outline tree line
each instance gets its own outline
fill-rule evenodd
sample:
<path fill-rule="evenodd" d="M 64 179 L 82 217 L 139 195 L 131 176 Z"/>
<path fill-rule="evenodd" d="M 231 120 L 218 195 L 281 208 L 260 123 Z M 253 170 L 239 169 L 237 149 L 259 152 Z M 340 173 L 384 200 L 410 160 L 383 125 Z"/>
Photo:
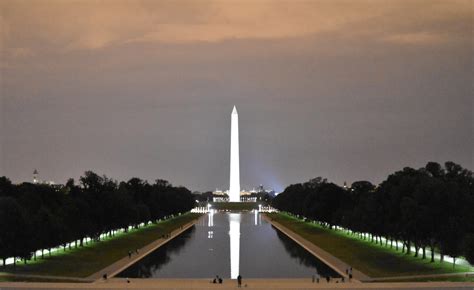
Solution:
<path fill-rule="evenodd" d="M 63 246 L 66 251 L 66 245 L 74 241 L 75 247 L 82 246 L 87 238 L 98 240 L 104 235 L 113 235 L 116 230 L 122 229 L 127 231 L 130 226 L 137 227 L 142 223 L 155 222 L 164 218 L 191 210 L 194 206 L 195 201 L 190 191 L 183 187 L 174 187 L 167 181 L 158 179 L 152 184 L 138 178 L 133 178 L 127 181 L 118 182 L 105 176 L 101 176 L 91 171 L 87 171 L 79 180 L 78 186 L 73 179 L 69 179 L 65 185 L 55 186 L 40 184 L 25 183 L 14 185 L 7 177 L 0 177 L 0 257 L 4 265 L 7 258 L 14 257 L 23 259 L 25 263 L 31 259 L 36 259 L 36 252 L 41 249 L 41 257 L 45 256 L 43 250 Z"/>
<path fill-rule="evenodd" d="M 383 244 L 382 237 L 385 237 L 385 245 L 399 249 L 397 241 L 401 241 L 401 251 L 416 257 L 427 258 L 426 249 L 431 249 L 430 261 L 434 263 L 434 252 L 438 251 L 443 261 L 445 254 L 454 258 L 453 267 L 457 257 L 463 256 L 474 265 L 474 180 L 472 171 L 468 170 L 453 162 L 447 162 L 442 166 L 435 162 L 429 162 L 424 168 L 416 169 L 407 167 L 388 176 L 386 180 L 377 186 L 367 181 L 356 181 L 349 187 L 341 187 L 320 177 L 301 184 L 293 184 L 289 186 L 273 200 L 273 206 L 280 210 L 315 221 L 328 228 L 339 226 L 350 230 L 352 234 L 369 239 L 373 242 Z M 415 252 L 411 252 L 414 246 Z"/>

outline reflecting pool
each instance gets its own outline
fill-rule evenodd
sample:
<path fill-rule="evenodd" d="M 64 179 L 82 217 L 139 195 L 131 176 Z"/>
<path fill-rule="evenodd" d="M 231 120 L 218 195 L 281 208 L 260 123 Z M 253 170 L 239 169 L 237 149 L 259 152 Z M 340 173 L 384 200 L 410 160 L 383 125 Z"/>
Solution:
<path fill-rule="evenodd" d="M 285 235 L 273 227 L 257 212 L 235 213 L 218 212 L 208 214 L 199 220 L 197 224 L 150 254 L 118 275 L 119 277 L 142 278 L 211 278 L 217 275 L 224 278 L 236 278 L 239 274 L 246 278 L 308 278 L 317 272 L 323 276 L 340 277 L 337 273 Z"/>

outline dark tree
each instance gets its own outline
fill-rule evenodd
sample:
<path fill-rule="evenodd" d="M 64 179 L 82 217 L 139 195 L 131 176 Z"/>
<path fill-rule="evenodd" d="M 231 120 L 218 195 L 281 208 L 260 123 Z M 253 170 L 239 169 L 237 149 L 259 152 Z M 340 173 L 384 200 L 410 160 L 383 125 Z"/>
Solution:
<path fill-rule="evenodd" d="M 12 184 L 6 177 L 0 177 L 0 258 L 19 257 L 26 261 L 32 257 L 36 259 L 36 251 L 40 250 L 44 258 L 44 251 L 60 246 L 67 250 L 66 245 L 74 243 L 75 247 L 82 246 L 86 238 L 98 240 L 105 234 L 112 235 L 115 230 L 122 229 L 128 230 L 129 226 L 137 226 L 143 223 L 153 222 L 165 217 L 186 212 L 193 208 L 195 201 L 190 191 L 183 187 L 174 187 L 168 182 L 159 178 L 153 186 L 138 178 L 133 178 L 128 181 L 119 183 L 105 176 L 101 176 L 91 171 L 87 171 L 80 179 L 81 186 L 75 185 L 74 179 L 69 179 L 64 186 L 53 186 L 42 184 L 25 183 L 17 185 Z"/>
<path fill-rule="evenodd" d="M 377 187 L 366 181 L 354 182 L 349 189 L 342 188 L 321 178 L 316 178 L 302 184 L 291 184 L 271 202 L 274 207 L 292 214 L 317 221 L 324 226 L 343 226 L 363 238 L 369 233 L 371 241 L 382 244 L 382 236 L 386 239 L 385 246 L 394 247 L 398 250 L 398 241 L 402 242 L 402 251 L 411 255 L 411 248 L 415 248 L 415 257 L 421 256 L 425 260 L 427 247 L 431 250 L 431 261 L 434 262 L 434 253 L 437 248 L 442 255 L 450 255 L 455 259 L 462 255 L 472 263 L 474 250 L 474 181 L 472 172 L 453 162 L 446 162 L 444 166 L 430 161 L 424 168 L 416 169 L 407 167 L 390 175 Z"/>

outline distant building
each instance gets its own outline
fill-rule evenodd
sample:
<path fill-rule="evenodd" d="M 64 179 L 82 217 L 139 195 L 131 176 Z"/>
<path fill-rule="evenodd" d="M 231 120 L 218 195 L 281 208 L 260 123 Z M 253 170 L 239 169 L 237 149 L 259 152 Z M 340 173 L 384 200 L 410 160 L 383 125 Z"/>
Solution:
<path fill-rule="evenodd" d="M 229 191 L 223 191 L 216 188 L 216 189 L 217 190 L 213 191 L 213 195 L 222 196 L 223 196 L 229 193 L 227 192 Z"/>
<path fill-rule="evenodd" d="M 39 182 L 38 177 L 38 173 L 37 169 L 34 169 L 33 176 L 33 183 L 36 184 Z"/>
<path fill-rule="evenodd" d="M 57 184 L 54 181 L 50 180 L 51 181 L 41 180 L 39 178 L 39 173 L 37 169 L 34 169 L 33 176 L 33 184 L 46 184 L 52 186 Z"/>
<path fill-rule="evenodd" d="M 240 195 L 243 196 L 250 196 L 252 194 L 251 191 L 249 191 L 244 189 L 240 191 Z"/>
<path fill-rule="evenodd" d="M 257 197 L 262 194 L 262 193 L 267 194 L 274 198 L 275 194 L 275 191 L 271 189 L 265 189 L 263 185 L 261 183 L 259 186 L 253 188 L 253 189 L 249 190 L 241 188 L 240 193 L 240 201 L 255 201 L 262 199 Z M 228 195 L 229 197 L 229 190 L 224 191 L 217 188 L 216 189 L 216 190 L 212 192 L 213 196 L 213 201 L 218 202 L 228 201 L 229 200 Z"/>
<path fill-rule="evenodd" d="M 255 202 L 257 201 L 257 197 L 247 196 L 241 196 L 241 201 L 244 202 Z"/>

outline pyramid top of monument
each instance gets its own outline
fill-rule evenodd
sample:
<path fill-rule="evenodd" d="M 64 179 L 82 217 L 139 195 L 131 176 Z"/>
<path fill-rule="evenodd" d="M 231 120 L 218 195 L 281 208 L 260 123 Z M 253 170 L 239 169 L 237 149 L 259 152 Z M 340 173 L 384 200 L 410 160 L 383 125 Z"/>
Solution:
<path fill-rule="evenodd" d="M 232 114 L 238 114 L 235 104 L 233 108 Z"/>

